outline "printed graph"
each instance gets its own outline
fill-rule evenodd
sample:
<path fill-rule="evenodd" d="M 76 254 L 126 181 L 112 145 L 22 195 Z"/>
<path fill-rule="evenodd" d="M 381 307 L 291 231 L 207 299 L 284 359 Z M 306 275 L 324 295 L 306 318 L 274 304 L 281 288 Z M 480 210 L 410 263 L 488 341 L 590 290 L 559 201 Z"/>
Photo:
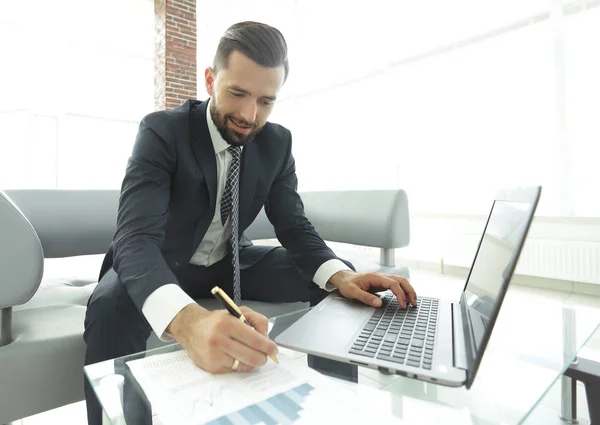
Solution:
<path fill-rule="evenodd" d="M 315 389 L 310 385 L 305 383 L 289 390 L 276 395 L 258 403 L 220 417 L 207 423 L 207 425 L 276 425 L 293 424 L 300 420 L 302 411 L 309 395 Z"/>

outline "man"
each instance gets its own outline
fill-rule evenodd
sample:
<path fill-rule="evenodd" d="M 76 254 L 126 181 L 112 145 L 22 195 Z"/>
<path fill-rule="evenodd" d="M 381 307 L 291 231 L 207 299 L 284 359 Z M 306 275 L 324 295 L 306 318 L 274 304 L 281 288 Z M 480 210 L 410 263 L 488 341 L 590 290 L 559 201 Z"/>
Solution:
<path fill-rule="evenodd" d="M 267 318 L 246 308 L 243 312 L 258 332 L 244 325 L 223 310 L 210 312 L 195 304 L 194 299 L 211 296 L 210 289 L 217 284 L 236 298 L 271 302 L 318 301 L 326 292 L 337 288 L 342 295 L 376 306 L 382 305 L 380 299 L 370 292 L 391 288 L 404 308 L 407 302 L 416 305 L 416 295 L 409 283 L 402 277 L 355 273 L 327 247 L 304 215 L 303 205 L 298 194 L 290 131 L 281 126 L 266 122 L 288 73 L 287 45 L 278 29 L 255 22 L 242 22 L 229 27 L 219 43 L 213 65 L 205 70 L 205 85 L 210 99 L 204 102 L 190 101 L 173 110 L 151 113 L 142 120 L 122 186 L 116 233 L 102 268 L 100 281 L 89 301 L 85 322 L 86 365 L 144 350 L 152 329 L 163 340 L 174 339 L 187 349 L 194 362 L 203 369 L 215 373 L 238 371 L 245 372 L 266 363 L 267 355 L 277 355 L 277 346 L 266 337 Z M 242 235 L 263 206 L 282 246 L 277 248 L 254 246 Z M 100 411 L 88 385 L 86 392 L 89 423 L 100 423 Z"/>

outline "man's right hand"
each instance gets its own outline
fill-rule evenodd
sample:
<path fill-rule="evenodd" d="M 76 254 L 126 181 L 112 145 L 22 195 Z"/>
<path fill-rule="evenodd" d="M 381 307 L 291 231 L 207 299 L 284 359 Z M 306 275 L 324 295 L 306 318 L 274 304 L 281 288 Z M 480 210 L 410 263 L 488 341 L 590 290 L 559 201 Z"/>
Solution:
<path fill-rule="evenodd" d="M 249 372 L 254 368 L 265 364 L 269 355 L 277 355 L 277 345 L 266 336 L 268 322 L 267 318 L 245 307 L 241 307 L 242 312 L 254 329 L 246 325 L 225 310 L 219 310 L 211 312 L 195 304 L 190 304 L 180 311 L 168 326 L 167 331 L 185 348 L 196 365 L 211 373 L 224 373 L 233 371 L 232 367 L 236 359 L 240 363 L 236 371 Z"/>

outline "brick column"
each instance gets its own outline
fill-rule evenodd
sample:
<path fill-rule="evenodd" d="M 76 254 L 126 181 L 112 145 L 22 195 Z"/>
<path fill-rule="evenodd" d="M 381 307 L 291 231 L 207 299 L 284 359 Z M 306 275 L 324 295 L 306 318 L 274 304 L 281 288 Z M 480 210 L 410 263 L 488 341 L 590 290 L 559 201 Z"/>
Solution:
<path fill-rule="evenodd" d="M 179 106 L 187 99 L 197 97 L 196 46 L 196 0 L 154 0 L 155 10 L 155 110 L 169 109 Z"/>

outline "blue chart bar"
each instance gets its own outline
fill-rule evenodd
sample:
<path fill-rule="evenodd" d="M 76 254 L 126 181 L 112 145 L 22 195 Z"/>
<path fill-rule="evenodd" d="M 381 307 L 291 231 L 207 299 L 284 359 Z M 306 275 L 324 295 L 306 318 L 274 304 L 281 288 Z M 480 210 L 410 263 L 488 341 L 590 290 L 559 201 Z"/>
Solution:
<path fill-rule="evenodd" d="M 300 413 L 303 409 L 302 405 L 311 392 L 314 388 L 308 384 L 303 384 L 286 392 L 278 394 L 270 398 L 225 416 L 215 419 L 206 425 L 255 425 L 259 424 L 272 425 L 283 425 L 292 424 L 300 418 Z"/>

